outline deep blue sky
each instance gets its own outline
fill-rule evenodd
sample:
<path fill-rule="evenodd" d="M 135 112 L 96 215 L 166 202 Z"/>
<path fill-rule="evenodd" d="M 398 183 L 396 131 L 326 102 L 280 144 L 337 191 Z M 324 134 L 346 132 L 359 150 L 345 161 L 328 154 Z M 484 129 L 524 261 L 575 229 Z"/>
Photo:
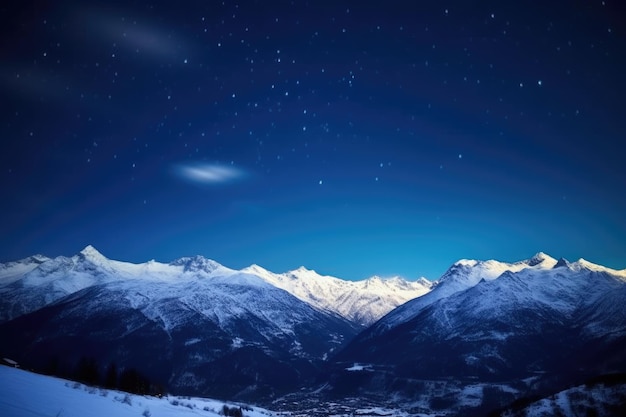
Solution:
<path fill-rule="evenodd" d="M 0 262 L 35 254 L 72 255 L 90 243 L 110 258 L 139 262 L 154 258 L 162 262 L 199 253 L 236 269 L 255 263 L 279 273 L 303 265 L 321 272 L 355 280 L 375 274 L 437 279 L 457 258 L 520 260 L 540 251 L 574 260 L 580 257 L 615 268 L 626 268 L 626 80 L 626 15 L 619 1 L 421 1 L 286 1 L 27 2 L 1 7 L 0 70 L 2 152 L 0 156 Z"/>

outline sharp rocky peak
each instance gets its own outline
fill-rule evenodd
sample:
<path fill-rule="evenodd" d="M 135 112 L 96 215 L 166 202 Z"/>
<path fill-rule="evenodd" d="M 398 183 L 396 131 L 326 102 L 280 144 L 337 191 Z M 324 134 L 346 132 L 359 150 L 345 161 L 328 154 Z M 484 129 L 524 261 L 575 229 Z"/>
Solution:
<path fill-rule="evenodd" d="M 271 273 L 270 271 L 257 264 L 251 264 L 251 265 L 241 270 L 243 271 L 241 272 L 258 273 L 264 274 Z"/>
<path fill-rule="evenodd" d="M 309 269 L 303 266 L 300 266 L 300 267 L 294 270 L 288 272 L 285 274 L 301 278 L 317 277 L 319 275 L 315 270 Z"/>
<path fill-rule="evenodd" d="M 91 245 L 87 245 L 84 249 L 79 252 L 78 256 L 83 259 L 87 260 L 100 262 L 105 260 L 106 262 L 107 258 L 99 252 L 96 248 Z"/>
<path fill-rule="evenodd" d="M 543 252 L 538 252 L 531 258 L 526 261 L 527 264 L 532 267 L 537 265 L 551 263 L 551 264 L 555 264 L 557 263 L 556 259 L 555 259 Z"/>
<path fill-rule="evenodd" d="M 170 265 L 177 266 L 182 266 L 184 272 L 197 272 L 201 271 L 210 273 L 221 267 L 221 264 L 213 260 L 204 257 L 200 255 L 198 255 L 191 257 L 183 257 L 176 260 L 170 263 Z"/>
<path fill-rule="evenodd" d="M 51 258 L 41 254 L 36 254 L 20 260 L 8 262 L 6 265 L 19 264 L 41 264 L 43 263 L 51 260 Z"/>
<path fill-rule="evenodd" d="M 371 282 L 381 282 L 387 280 L 377 275 L 375 275 L 366 279 L 366 281 Z"/>
<path fill-rule="evenodd" d="M 378 283 L 386 285 L 403 285 L 408 282 L 408 281 L 401 277 L 397 276 L 383 277 L 376 275 L 366 279 L 365 282 L 370 283 Z"/>
<path fill-rule="evenodd" d="M 570 262 L 565 259 L 566 258 L 561 257 L 554 266 L 554 268 L 564 268 L 562 267 L 569 268 L 570 266 Z"/>

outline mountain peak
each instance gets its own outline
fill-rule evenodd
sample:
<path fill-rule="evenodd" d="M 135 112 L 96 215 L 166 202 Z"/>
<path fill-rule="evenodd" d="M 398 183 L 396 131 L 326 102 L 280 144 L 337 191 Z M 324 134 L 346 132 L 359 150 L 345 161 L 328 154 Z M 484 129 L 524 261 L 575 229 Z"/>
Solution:
<path fill-rule="evenodd" d="M 201 255 L 196 255 L 191 257 L 183 257 L 175 260 L 170 263 L 170 265 L 177 266 L 182 266 L 184 272 L 197 272 L 201 271 L 205 272 L 210 273 L 223 266 L 216 261 L 206 258 Z"/>
<path fill-rule="evenodd" d="M 300 267 L 294 270 L 287 272 L 288 275 L 296 276 L 300 278 L 315 278 L 319 276 L 319 275 L 315 270 L 309 269 L 303 266 L 300 266 Z"/>
<path fill-rule="evenodd" d="M 381 282 L 383 281 L 393 279 L 391 278 L 383 278 L 377 275 L 374 275 L 366 279 L 366 281 L 373 282 Z"/>
<path fill-rule="evenodd" d="M 424 277 L 421 277 L 414 281 L 428 289 L 435 287 L 438 283 L 437 281 L 432 281 Z"/>
<path fill-rule="evenodd" d="M 541 252 L 537 252 L 534 256 L 530 258 L 527 262 L 529 266 L 534 266 L 548 259 L 552 259 L 550 256 L 545 253 L 540 251 Z"/>
<path fill-rule="evenodd" d="M 96 248 L 91 245 L 87 245 L 84 249 L 79 252 L 79 256 L 80 256 L 85 259 L 93 261 L 99 261 L 106 260 L 107 258 L 99 252 Z"/>
<path fill-rule="evenodd" d="M 540 265 L 550 268 L 554 267 L 557 262 L 558 261 L 547 254 L 543 252 L 538 252 L 531 258 L 523 262 L 529 266 L 534 267 Z"/>
<path fill-rule="evenodd" d="M 564 267 L 569 268 L 570 266 L 570 264 L 565 258 L 561 257 L 554 266 L 554 268 L 559 268 Z"/>
<path fill-rule="evenodd" d="M 50 260 L 51 259 L 46 256 L 41 254 L 36 254 L 15 262 L 22 263 L 29 263 L 40 264 L 42 263 Z"/>
<path fill-rule="evenodd" d="M 251 265 L 241 270 L 244 272 L 257 273 L 265 273 L 269 272 L 268 270 L 257 264 L 251 264 Z"/>
<path fill-rule="evenodd" d="M 453 266 L 462 266 L 471 267 L 476 266 L 479 262 L 478 260 L 470 259 L 460 259 L 453 264 Z"/>

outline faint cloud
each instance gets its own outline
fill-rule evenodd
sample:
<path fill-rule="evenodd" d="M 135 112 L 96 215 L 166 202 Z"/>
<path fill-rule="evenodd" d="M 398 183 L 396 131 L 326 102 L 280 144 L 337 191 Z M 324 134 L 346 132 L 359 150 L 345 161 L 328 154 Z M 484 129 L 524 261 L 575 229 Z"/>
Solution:
<path fill-rule="evenodd" d="M 141 53 L 158 59 L 177 60 L 182 56 L 186 56 L 189 52 L 188 47 L 189 43 L 186 38 L 177 34 L 174 28 L 164 27 L 162 23 L 152 22 L 143 17 L 133 18 L 131 11 L 122 9 L 118 10 L 104 9 L 95 7 L 81 9 L 76 11 L 74 20 L 77 24 L 79 31 L 86 34 L 85 39 L 89 40 L 95 37 L 109 45 L 120 45 L 135 53 Z"/>
<path fill-rule="evenodd" d="M 244 170 L 231 165 L 225 165 L 205 163 L 189 163 L 187 164 L 179 164 L 174 167 L 174 172 L 181 178 L 191 182 L 203 184 L 218 184 L 227 183 L 243 179 L 248 175 Z"/>
<path fill-rule="evenodd" d="M 117 59 L 132 60 L 150 65 L 154 63 L 164 63 L 182 68 L 193 58 L 196 48 L 185 32 L 173 25 L 166 25 L 128 7 L 102 6 L 85 6 L 59 5 L 58 15 L 54 19 L 63 22 L 55 33 L 55 40 L 37 39 L 42 45 L 50 44 L 33 56 L 26 61 L 22 59 L 20 53 L 16 53 L 0 62 L 0 90 L 28 99 L 49 100 L 64 100 L 95 94 L 94 86 L 80 81 L 85 79 L 82 72 L 86 69 L 92 71 L 99 66 L 108 66 L 110 61 Z M 74 69 L 66 61 L 64 50 L 73 50 Z M 34 32 L 33 36 L 46 37 L 45 31 L 42 35 Z M 61 44 L 66 49 L 59 49 Z"/>

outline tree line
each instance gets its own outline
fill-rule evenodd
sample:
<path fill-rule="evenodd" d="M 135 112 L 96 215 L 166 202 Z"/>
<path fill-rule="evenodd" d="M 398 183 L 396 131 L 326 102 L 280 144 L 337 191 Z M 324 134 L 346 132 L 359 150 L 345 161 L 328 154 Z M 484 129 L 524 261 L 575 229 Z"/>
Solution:
<path fill-rule="evenodd" d="M 95 358 L 83 356 L 78 361 L 74 368 L 71 372 L 60 372 L 59 366 L 51 366 L 46 373 L 64 378 L 68 378 L 87 385 L 119 390 L 135 394 L 144 395 L 162 396 L 166 393 L 163 386 L 152 381 L 132 366 L 119 370 L 115 362 L 111 362 L 104 369 L 100 366 Z"/>

